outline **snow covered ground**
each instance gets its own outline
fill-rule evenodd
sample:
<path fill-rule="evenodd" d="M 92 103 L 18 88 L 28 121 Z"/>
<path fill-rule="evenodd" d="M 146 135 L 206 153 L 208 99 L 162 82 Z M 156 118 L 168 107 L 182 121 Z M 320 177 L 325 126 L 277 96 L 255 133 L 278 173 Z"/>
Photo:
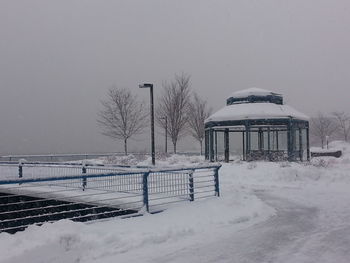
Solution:
<path fill-rule="evenodd" d="M 350 262 L 350 208 L 348 204 L 350 200 L 350 161 L 349 146 L 338 142 L 336 146 L 342 148 L 345 154 L 342 158 L 318 158 L 307 164 L 292 163 L 238 162 L 223 165 L 220 172 L 221 197 L 179 204 L 162 213 L 127 219 L 115 219 L 89 224 L 72 222 L 65 220 L 39 227 L 33 226 L 22 232 L 12 235 L 0 233 L 0 262 L 118 262 Z M 195 163 L 204 161 L 198 157 L 194 158 L 175 156 L 161 162 L 161 165 Z M 146 160 L 140 164 L 148 164 Z"/>

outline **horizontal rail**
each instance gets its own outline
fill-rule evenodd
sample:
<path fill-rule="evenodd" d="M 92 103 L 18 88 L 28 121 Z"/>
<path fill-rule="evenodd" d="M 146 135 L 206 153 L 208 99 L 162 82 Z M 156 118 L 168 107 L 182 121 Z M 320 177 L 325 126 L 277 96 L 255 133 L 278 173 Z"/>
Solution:
<path fill-rule="evenodd" d="M 102 168 L 102 167 L 109 168 L 107 167 L 114 168 L 141 168 L 151 170 L 152 172 L 163 171 L 169 171 L 174 170 L 179 171 L 183 170 L 196 169 L 196 170 L 203 169 L 214 168 L 222 165 L 218 163 L 213 163 L 209 164 L 193 166 L 185 166 L 174 168 L 175 167 L 170 167 L 154 168 L 151 166 L 133 166 L 129 165 L 109 164 L 103 164 L 89 163 L 79 162 L 81 163 L 73 162 L 32 162 L 4 161 L 0 161 L 0 165 L 16 165 L 20 164 L 24 165 L 43 166 L 57 166 L 68 167 L 66 166 L 78 167 L 83 165 L 87 167 L 91 167 Z"/>
<path fill-rule="evenodd" d="M 31 183 L 40 182 L 61 181 L 72 180 L 76 179 L 93 178 L 109 177 L 118 176 L 133 175 L 140 174 L 140 172 L 129 172 L 127 173 L 116 173 L 96 174 L 76 175 L 69 176 L 51 177 L 36 178 L 28 179 L 23 178 L 21 179 L 1 180 L 0 181 L 0 185 L 13 184 L 20 183 L 18 184 Z"/>

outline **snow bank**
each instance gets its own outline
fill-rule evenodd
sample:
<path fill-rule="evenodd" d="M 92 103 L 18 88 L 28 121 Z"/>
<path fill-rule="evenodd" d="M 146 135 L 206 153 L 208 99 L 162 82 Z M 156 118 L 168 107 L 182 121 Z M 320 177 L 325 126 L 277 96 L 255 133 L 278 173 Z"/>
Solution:
<path fill-rule="evenodd" d="M 338 140 L 337 141 L 333 141 L 329 143 L 329 149 L 334 150 L 340 150 L 345 154 L 343 155 L 347 155 L 347 157 L 350 157 L 350 144 L 346 142 Z"/>
<path fill-rule="evenodd" d="M 49 262 L 109 262 L 113 260 L 121 260 L 130 253 L 136 253 L 140 249 L 150 250 L 155 254 L 156 249 L 185 246 L 189 244 L 214 240 L 218 238 L 229 229 L 239 229 L 263 220 L 274 214 L 274 210 L 266 205 L 248 190 L 239 188 L 232 182 L 222 187 L 222 197 L 179 204 L 162 213 L 127 219 L 114 219 L 90 224 L 76 223 L 67 220 L 63 220 L 52 224 L 45 224 L 41 227 L 32 226 L 23 232 L 19 232 L 14 235 L 0 233 L 0 252 L 1 262 L 26 262 L 30 263 Z M 233 181 L 228 177 L 225 181 Z"/>
<path fill-rule="evenodd" d="M 207 163 L 205 160 L 204 156 L 177 154 L 174 154 L 170 155 L 165 155 L 159 156 L 156 161 L 156 166 L 159 167 L 183 166 L 198 165 Z M 145 166 L 151 166 L 152 162 L 151 157 L 148 157 L 147 159 L 142 162 L 138 163 L 138 165 Z"/>
<path fill-rule="evenodd" d="M 98 159 L 93 159 L 84 161 L 90 164 L 113 164 L 135 166 L 152 166 L 152 160 L 150 154 L 140 154 L 136 155 L 130 154 L 126 156 L 118 156 L 102 157 Z M 156 167 L 160 167 L 183 166 L 196 164 L 197 165 L 206 163 L 204 156 L 197 155 L 179 154 L 164 154 L 156 153 Z"/>
<path fill-rule="evenodd" d="M 333 141 L 329 143 L 329 150 L 325 149 L 314 147 L 310 150 L 313 151 L 342 151 L 342 155 L 340 158 L 328 157 L 320 157 L 312 158 L 311 163 L 315 165 L 319 164 L 318 165 L 326 167 L 332 167 L 336 168 L 337 167 L 344 170 L 346 168 L 350 168 L 350 143 L 349 143 L 342 141 Z"/>

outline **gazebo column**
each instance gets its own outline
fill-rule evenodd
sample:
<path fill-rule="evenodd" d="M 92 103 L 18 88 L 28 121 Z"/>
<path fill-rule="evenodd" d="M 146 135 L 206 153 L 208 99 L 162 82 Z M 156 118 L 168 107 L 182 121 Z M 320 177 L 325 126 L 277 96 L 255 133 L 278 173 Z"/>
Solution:
<path fill-rule="evenodd" d="M 214 136 L 215 140 L 215 160 L 217 163 L 218 159 L 218 143 L 217 136 L 217 132 L 215 129 L 214 133 L 215 132 Z"/>
<path fill-rule="evenodd" d="M 299 153 L 300 161 L 303 161 L 303 145 L 302 134 L 302 130 L 301 128 L 297 129 L 299 130 Z"/>
<path fill-rule="evenodd" d="M 290 120 L 287 126 L 287 147 L 288 161 L 292 161 L 292 124 Z"/>
<path fill-rule="evenodd" d="M 310 149 L 309 134 L 309 127 L 307 127 L 306 130 L 306 135 L 307 151 L 307 160 L 310 161 Z"/>
<path fill-rule="evenodd" d="M 271 149 L 271 145 L 270 134 L 270 128 L 269 126 L 267 130 L 268 136 L 268 159 L 271 160 L 271 151 L 270 153 Z"/>
<path fill-rule="evenodd" d="M 214 162 L 214 133 L 212 128 L 210 128 L 209 133 L 209 158 L 211 162 Z"/>
<path fill-rule="evenodd" d="M 295 157 L 296 147 L 296 130 L 294 126 L 294 124 L 292 124 L 291 129 L 291 153 L 292 161 L 296 161 L 296 155 Z"/>
<path fill-rule="evenodd" d="M 259 128 L 258 135 L 258 147 L 260 152 L 262 152 L 264 148 L 263 137 L 263 132 L 261 128 Z"/>
<path fill-rule="evenodd" d="M 205 130 L 205 159 L 208 160 L 209 160 L 209 130 Z"/>
<path fill-rule="evenodd" d="M 229 162 L 229 129 L 225 129 L 224 134 L 224 148 L 225 158 L 225 162 Z"/>
<path fill-rule="evenodd" d="M 245 135 L 245 131 L 242 131 L 242 148 L 243 156 L 243 160 L 246 161 L 246 150 Z"/>
<path fill-rule="evenodd" d="M 250 125 L 248 122 L 245 126 L 246 130 L 246 159 L 248 162 L 250 153 L 251 147 L 251 138 L 250 129 Z"/>

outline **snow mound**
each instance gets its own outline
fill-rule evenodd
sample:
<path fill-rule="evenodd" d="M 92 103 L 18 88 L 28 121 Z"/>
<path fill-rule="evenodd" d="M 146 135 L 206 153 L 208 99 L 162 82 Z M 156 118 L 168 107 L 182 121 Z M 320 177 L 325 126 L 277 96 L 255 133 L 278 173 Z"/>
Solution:
<path fill-rule="evenodd" d="M 2 262 L 26 262 L 30 263 L 45 262 L 111 262 L 108 260 L 122 260 L 123 256 L 129 253 L 134 253 L 140 249 L 149 249 L 155 252 L 155 248 L 182 247 L 186 243 L 191 244 L 219 238 L 228 229 L 239 229 L 263 220 L 274 214 L 275 211 L 249 192 L 243 189 L 237 189 L 231 184 L 224 188 L 222 197 L 186 203 L 174 206 L 170 209 L 158 214 L 126 219 L 114 219 L 91 224 L 77 223 L 66 220 L 62 220 L 52 224 L 47 223 L 40 227 L 36 226 L 31 226 L 24 231 L 11 235 L 4 233 L 0 234 L 0 250 Z"/>
<path fill-rule="evenodd" d="M 204 156 L 196 155 L 176 154 L 172 154 L 170 155 L 164 155 L 158 156 L 157 160 L 156 161 L 156 166 L 159 167 L 183 166 L 198 165 L 206 163 Z M 138 165 L 143 166 L 149 166 L 152 164 L 151 157 L 148 157 L 147 159 L 142 162 L 138 163 Z"/>
<path fill-rule="evenodd" d="M 334 150 L 341 150 L 343 154 L 343 157 L 348 158 L 350 157 L 350 143 L 338 140 L 337 141 L 333 141 L 329 143 L 329 149 Z"/>
<path fill-rule="evenodd" d="M 197 155 L 181 154 L 172 154 L 156 153 L 156 167 L 165 167 L 178 166 L 197 165 L 206 163 L 204 156 Z M 131 166 L 152 166 L 152 160 L 149 154 L 129 154 L 125 156 L 117 156 L 102 157 L 98 159 L 88 160 L 88 164 L 111 164 Z"/>
<path fill-rule="evenodd" d="M 319 147 L 313 147 L 312 146 L 311 151 L 320 152 L 333 151 L 331 152 L 338 151 L 342 151 L 342 155 L 340 158 L 330 157 L 319 157 L 313 158 L 311 159 L 311 163 L 316 164 L 326 164 L 327 166 L 342 165 L 349 165 L 350 167 L 350 143 L 338 140 L 329 143 L 329 148 L 327 149 L 323 149 Z"/>

